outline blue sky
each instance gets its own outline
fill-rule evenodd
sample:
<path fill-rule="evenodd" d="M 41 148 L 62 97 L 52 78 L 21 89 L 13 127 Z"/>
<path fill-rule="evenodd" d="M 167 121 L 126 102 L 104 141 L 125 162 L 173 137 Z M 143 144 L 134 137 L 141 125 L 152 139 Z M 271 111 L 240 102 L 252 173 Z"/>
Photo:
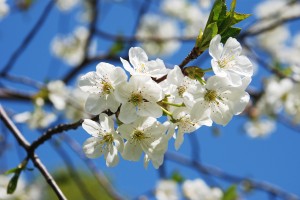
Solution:
<path fill-rule="evenodd" d="M 214 136 L 211 128 L 200 128 L 194 135 L 199 139 L 201 159 L 204 164 L 215 166 L 227 172 L 234 174 L 268 182 L 278 186 L 283 189 L 300 196 L 299 184 L 300 176 L 300 158 L 298 154 L 300 150 L 300 134 L 279 124 L 276 131 L 268 138 L 253 140 L 244 133 L 243 124 L 247 119 L 242 116 L 236 116 L 226 127 L 214 126 L 220 130 L 220 136 Z M 26 76 L 41 81 L 61 78 L 70 69 L 58 60 L 50 56 L 50 42 L 57 33 L 67 33 L 73 31 L 76 19 L 70 17 L 78 10 L 62 14 L 54 7 L 48 19 L 32 42 L 24 52 L 11 71 L 11 74 Z M 118 191 L 125 195 L 133 197 L 155 187 L 158 176 L 157 171 L 151 166 L 145 171 L 142 161 L 137 163 L 121 160 L 120 164 L 113 168 L 106 168 L 103 157 L 95 160 L 96 165 L 111 177 Z M 0 21 L 0 50 L 1 54 L 0 67 L 3 67 L 35 22 L 48 1 L 39 1 L 28 11 L 22 12 L 14 11 L 6 18 Z M 130 8 L 119 3 L 119 6 L 102 8 L 103 13 L 100 17 L 101 27 L 109 32 L 130 34 L 133 25 L 132 18 L 136 15 Z M 56 154 L 48 144 L 38 149 L 37 153 L 48 168 L 52 170 L 61 166 L 62 162 L 57 154 Z M 16 166 L 25 155 L 23 151 L 12 148 L 11 152 L 0 159 L 0 166 L 4 166 L 8 169 Z M 168 161 L 165 165 L 169 176 L 173 170 L 179 170 L 184 177 L 192 179 L 199 177 L 199 173 L 195 171 Z M 183 46 L 181 51 L 172 56 L 164 59 L 166 63 L 178 64 L 187 54 L 194 43 L 190 43 Z M 255 6 L 260 0 L 247 1 L 237 0 L 237 11 L 244 13 L 252 13 Z M 6 109 L 20 112 L 33 108 L 25 103 L 15 103 L 0 100 Z M 68 131 L 66 134 L 82 144 L 89 136 L 80 128 L 75 131 Z M 183 145 L 177 153 L 190 156 L 191 150 L 188 134 Z M 38 133 L 22 126 L 21 130 L 30 141 L 37 137 Z M 30 92 L 34 91 L 30 88 L 8 82 L 4 82 L 6 86 Z M 246 199 L 267 199 L 267 195 L 261 192 L 248 195 Z M 85 166 L 68 147 L 64 145 L 80 168 Z M 109 43 L 103 41 L 98 49 L 105 50 Z M 96 69 L 94 64 L 80 72 L 82 73 Z M 226 188 L 229 184 L 214 178 L 217 182 Z M 9 139 L 12 144 L 18 145 L 10 134 Z M 169 143 L 169 149 L 174 152 L 173 142 Z M 267 76 L 267 72 L 262 72 L 261 77 Z M 254 19 L 251 18 L 243 24 L 249 23 Z"/>

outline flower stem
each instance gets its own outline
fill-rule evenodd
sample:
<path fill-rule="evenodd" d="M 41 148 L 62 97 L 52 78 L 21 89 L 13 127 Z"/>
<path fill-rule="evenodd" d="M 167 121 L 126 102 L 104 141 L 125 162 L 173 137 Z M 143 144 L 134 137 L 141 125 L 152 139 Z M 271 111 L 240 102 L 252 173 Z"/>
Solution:
<path fill-rule="evenodd" d="M 166 113 L 168 116 L 172 117 L 172 113 L 171 113 L 167 110 L 161 106 L 161 108 L 165 114 Z"/>
<path fill-rule="evenodd" d="M 178 104 L 173 103 L 166 101 L 162 101 L 163 104 L 172 105 L 170 106 L 179 107 L 183 107 L 186 105 L 184 103 Z"/>

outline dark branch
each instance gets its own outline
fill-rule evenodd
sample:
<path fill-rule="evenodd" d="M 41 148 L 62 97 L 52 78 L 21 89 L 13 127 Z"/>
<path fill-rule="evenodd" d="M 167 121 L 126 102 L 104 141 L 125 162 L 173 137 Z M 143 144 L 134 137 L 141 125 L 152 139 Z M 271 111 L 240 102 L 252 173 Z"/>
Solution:
<path fill-rule="evenodd" d="M 1 72 L 1 75 L 4 75 L 9 72 L 9 71 L 13 66 L 19 57 L 27 47 L 40 29 L 44 23 L 48 16 L 55 2 L 56 1 L 50 0 L 49 2 L 44 9 L 39 19 L 30 31 L 21 44 L 15 51 L 10 58 L 8 62 L 5 66 Z"/>

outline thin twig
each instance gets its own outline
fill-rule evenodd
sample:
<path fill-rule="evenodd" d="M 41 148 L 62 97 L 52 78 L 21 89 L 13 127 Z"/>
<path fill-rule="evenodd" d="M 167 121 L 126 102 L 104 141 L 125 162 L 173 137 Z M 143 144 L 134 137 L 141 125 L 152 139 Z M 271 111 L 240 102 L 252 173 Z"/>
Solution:
<path fill-rule="evenodd" d="M 20 45 L 15 51 L 12 55 L 7 63 L 1 72 L 1 75 L 4 75 L 8 73 L 18 59 L 19 57 L 27 47 L 38 32 L 44 23 L 48 16 L 55 2 L 54 0 L 49 0 L 48 4 L 46 6 L 42 12 L 42 14 L 38 20 L 25 38 Z"/>
<path fill-rule="evenodd" d="M 41 161 L 37 155 L 30 151 L 30 143 L 26 140 L 22 134 L 17 128 L 8 116 L 4 109 L 3 108 L 1 104 L 0 106 L 0 117 L 1 119 L 7 127 L 12 133 L 18 142 L 24 149 L 27 153 L 28 158 L 33 162 L 35 167 L 40 171 L 49 185 L 53 190 L 56 194 L 59 199 L 63 200 L 67 199 L 66 198 L 60 189 L 51 175 Z"/>

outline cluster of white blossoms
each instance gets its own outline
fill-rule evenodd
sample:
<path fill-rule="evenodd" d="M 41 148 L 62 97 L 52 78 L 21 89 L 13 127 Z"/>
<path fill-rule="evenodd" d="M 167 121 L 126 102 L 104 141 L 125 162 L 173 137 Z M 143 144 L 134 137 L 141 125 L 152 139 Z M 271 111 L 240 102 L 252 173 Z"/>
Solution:
<path fill-rule="evenodd" d="M 182 188 L 182 193 L 185 198 L 189 200 L 221 200 L 223 196 L 223 193 L 221 189 L 216 187 L 209 187 L 203 180 L 199 179 L 194 179 L 196 180 L 185 180 L 181 186 Z M 176 182 L 172 180 L 160 180 L 156 186 L 155 195 L 156 199 L 159 200 L 177 200 L 181 199 L 181 194 L 179 191 L 179 184 Z"/>
<path fill-rule="evenodd" d="M 96 70 L 83 75 L 79 80 L 79 87 L 85 92 L 90 93 L 84 106 L 87 112 L 99 116 L 99 123 L 86 118 L 81 126 L 92 136 L 84 143 L 83 148 L 86 155 L 93 158 L 104 154 L 107 166 L 117 165 L 119 153 L 125 160 L 138 161 L 143 153 L 145 166 L 151 161 L 156 169 L 162 164 L 164 155 L 168 146 L 168 141 L 174 136 L 176 150 L 180 147 L 184 139 L 184 134 L 193 132 L 203 126 L 211 126 L 213 122 L 225 126 L 233 116 L 241 113 L 249 101 L 249 95 L 245 90 L 250 82 L 253 72 L 252 65 L 249 59 L 241 54 L 242 49 L 238 41 L 230 37 L 224 45 L 220 42 L 222 36 L 218 35 L 211 40 L 209 52 L 212 57 L 211 64 L 215 75 L 206 79 L 202 78 L 194 79 L 184 75 L 178 65 L 171 69 L 166 68 L 163 61 L 159 59 L 149 61 L 146 53 L 140 47 L 134 47 L 129 50 L 129 62 L 120 58 L 124 68 L 118 67 L 102 62 L 97 65 Z M 124 70 L 131 74 L 129 78 Z"/>
<path fill-rule="evenodd" d="M 153 55 L 163 55 L 161 56 L 171 55 L 179 49 L 181 42 L 177 39 L 180 37 L 190 37 L 195 38 L 199 34 L 199 30 L 204 30 L 206 22 L 208 18 L 209 13 L 207 9 L 211 4 L 212 0 L 201 0 L 197 1 L 179 0 L 163 0 L 160 4 L 161 15 L 156 13 L 144 15 L 142 19 L 136 35 L 138 38 L 142 38 L 142 47 L 146 50 L 148 54 Z"/>
<path fill-rule="evenodd" d="M 41 129 L 46 128 L 58 119 L 57 115 L 62 113 L 70 120 L 75 121 L 89 116 L 84 110 L 84 106 L 87 96 L 83 91 L 77 88 L 73 89 L 67 87 L 61 80 L 55 80 L 51 81 L 34 96 L 33 101 L 34 106 L 33 110 L 15 114 L 13 118 L 15 122 L 20 123 L 27 123 L 30 129 Z M 46 109 L 47 106 L 46 102 L 50 102 L 53 106 L 53 109 Z"/>
<path fill-rule="evenodd" d="M 78 64 L 83 60 L 85 52 L 85 45 L 89 34 L 88 29 L 83 26 L 81 26 L 76 28 L 72 34 L 64 36 L 61 35 L 57 36 L 53 39 L 51 49 L 54 55 L 55 56 L 61 59 L 67 64 L 71 66 L 74 66 Z"/>

